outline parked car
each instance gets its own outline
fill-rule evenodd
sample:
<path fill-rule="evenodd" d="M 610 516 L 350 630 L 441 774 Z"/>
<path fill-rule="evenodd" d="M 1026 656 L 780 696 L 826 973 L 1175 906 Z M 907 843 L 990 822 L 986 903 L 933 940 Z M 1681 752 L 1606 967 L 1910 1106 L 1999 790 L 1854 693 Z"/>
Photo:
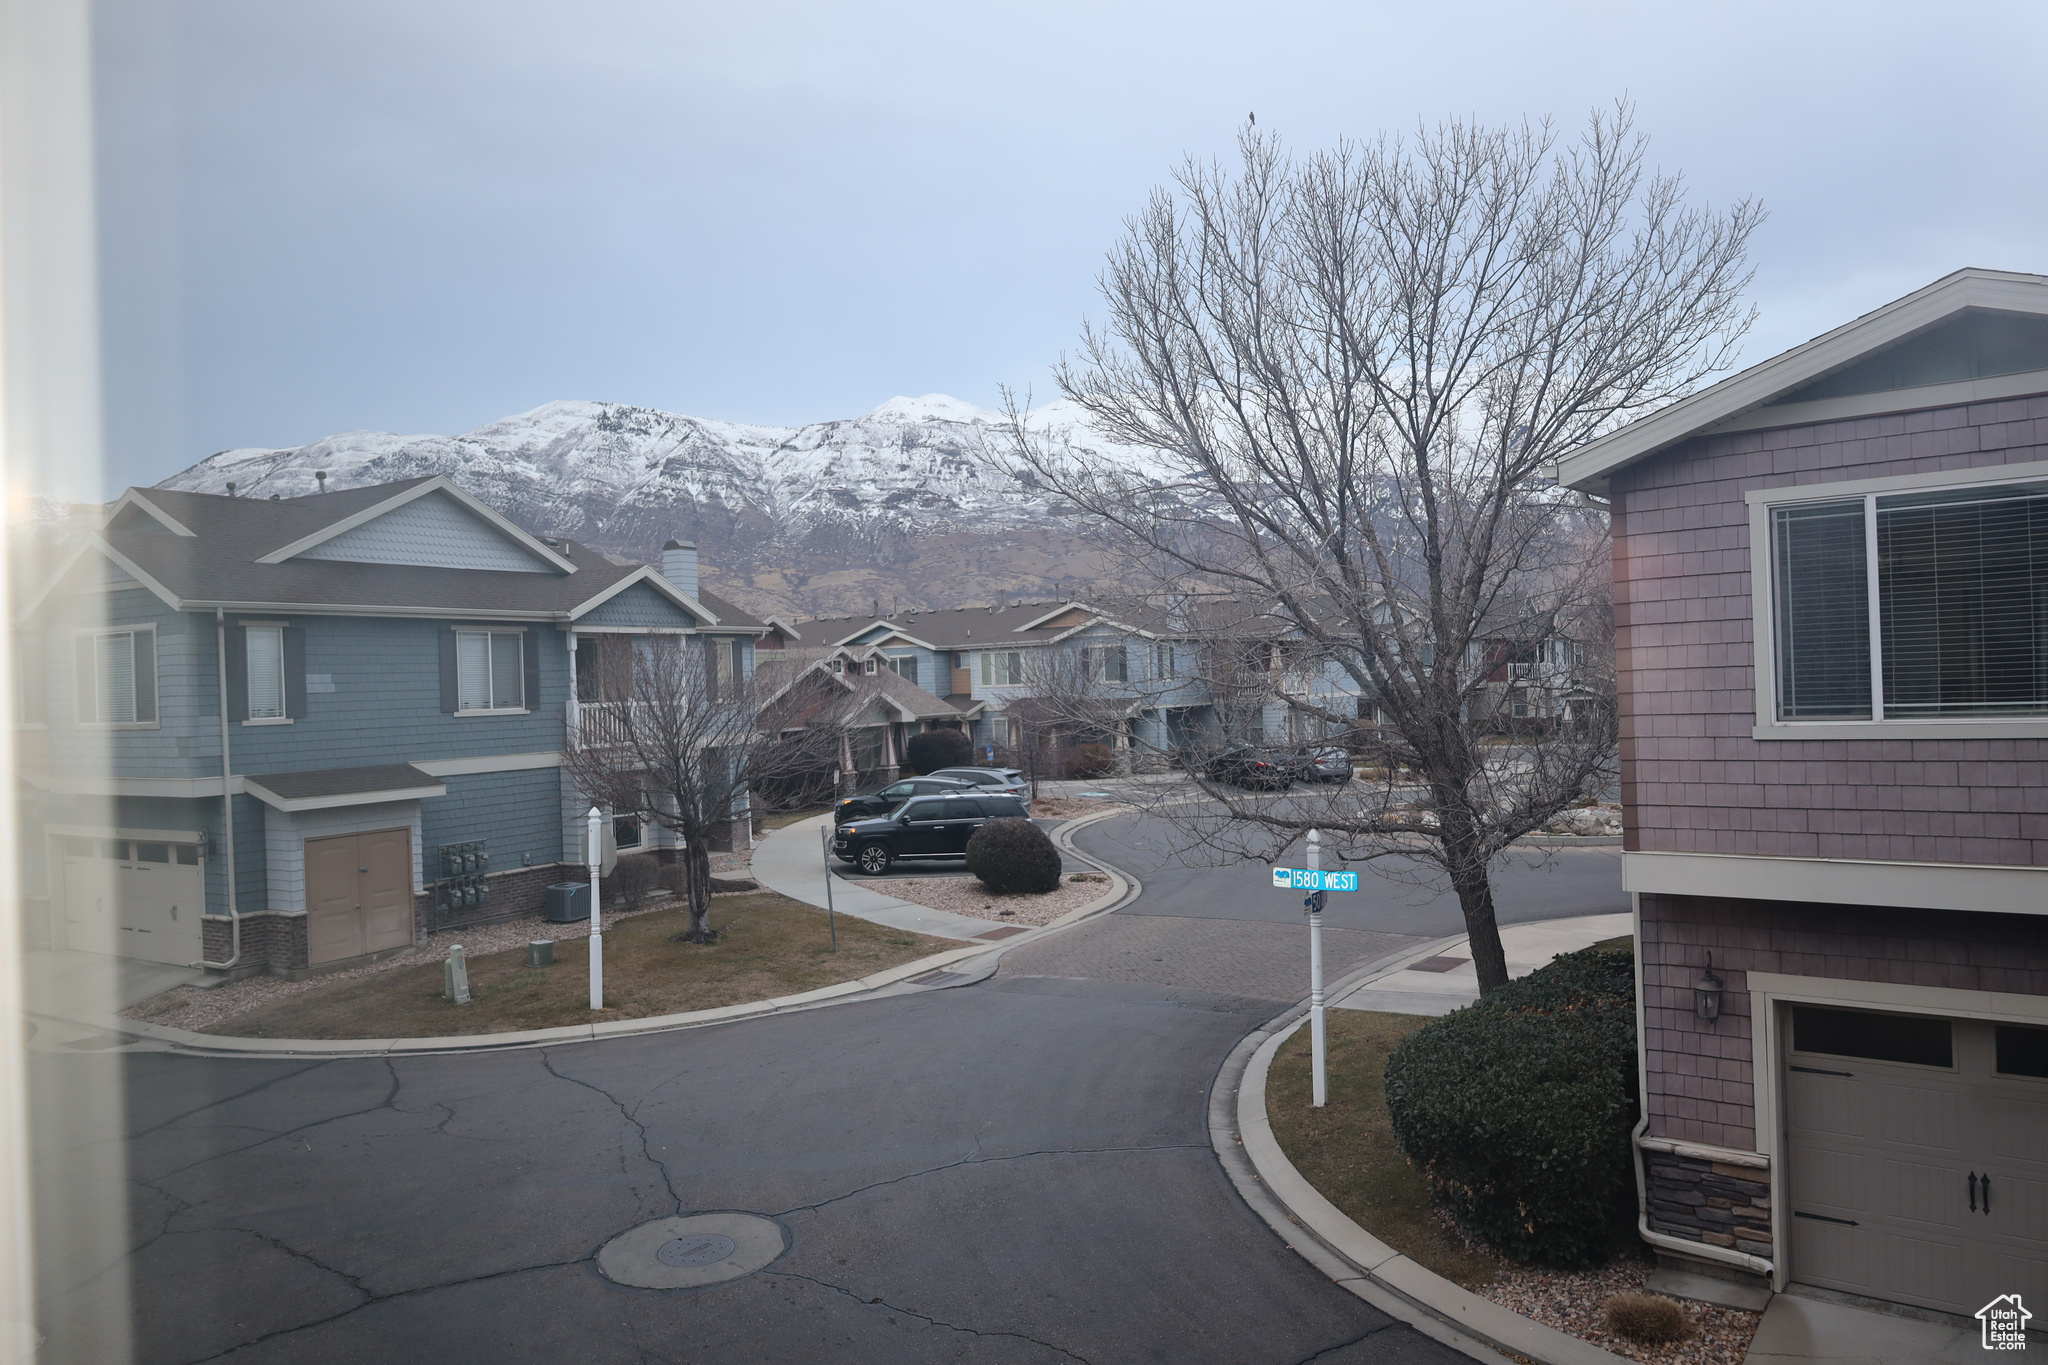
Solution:
<path fill-rule="evenodd" d="M 1285 790 L 1294 778 L 1291 762 L 1283 756 L 1253 745 L 1236 745 L 1222 751 L 1210 758 L 1204 768 L 1205 775 L 1212 781 L 1240 786 L 1249 789 Z"/>
<path fill-rule="evenodd" d="M 870 875 L 883 875 L 897 860 L 918 861 L 963 860 L 969 839 L 987 820 L 1006 817 L 1029 818 L 1023 801 L 1012 795 L 985 790 L 976 795 L 946 794 L 913 798 L 895 813 L 838 823 L 832 848 L 834 856 Z"/>
<path fill-rule="evenodd" d="M 949 767 L 938 770 L 930 776 L 949 778 L 969 782 L 979 787 L 998 789 L 1014 795 L 1029 795 L 1029 781 L 1021 770 L 1013 768 L 979 767 Z"/>
<path fill-rule="evenodd" d="M 902 780 L 872 792 L 851 796 L 840 801 L 834 812 L 836 822 L 852 819 L 889 814 L 913 796 L 936 795 L 977 790 L 976 784 L 959 779 L 935 774 Z"/>
<path fill-rule="evenodd" d="M 1291 765 L 1294 780 L 1305 782 L 1345 783 L 1351 781 L 1354 775 L 1352 760 L 1348 751 L 1338 746 L 1308 746 L 1294 752 Z"/>

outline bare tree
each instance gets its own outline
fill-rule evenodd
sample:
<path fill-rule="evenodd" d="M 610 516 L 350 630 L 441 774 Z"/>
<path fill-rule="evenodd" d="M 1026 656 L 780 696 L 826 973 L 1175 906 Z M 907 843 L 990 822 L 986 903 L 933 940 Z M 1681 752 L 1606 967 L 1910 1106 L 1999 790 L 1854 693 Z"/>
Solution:
<path fill-rule="evenodd" d="M 596 679 L 580 680 L 599 700 L 583 702 L 565 759 L 566 772 L 586 797 L 618 814 L 634 813 L 680 836 L 690 923 L 684 941 L 709 944 L 718 937 L 709 924 L 711 845 L 746 827 L 757 791 L 800 781 L 836 760 L 841 736 L 830 715 L 807 715 L 808 724 L 783 725 L 776 704 L 763 709 L 750 678 L 739 677 L 730 653 L 710 638 L 605 636 Z"/>
<path fill-rule="evenodd" d="M 1182 596 L 1199 587 L 1232 602 L 1227 627 L 1200 628 L 1237 711 L 1279 716 L 1296 732 L 1350 730 L 1364 737 L 1382 776 L 1367 792 L 1274 801 L 1207 784 L 1216 804 L 1161 806 L 1161 814 L 1215 857 L 1276 857 L 1307 827 L 1332 831 L 1342 857 L 1448 883 L 1459 897 L 1483 991 L 1506 981 L 1488 867 L 1509 844 L 1609 780 L 1615 755 L 1613 706 L 1580 705 L 1578 723 L 1519 731 L 1497 724 L 1498 674 L 1557 633 L 1602 591 L 1604 518 L 1550 484 L 1559 454 L 1689 390 L 1725 364 L 1753 315 L 1741 305 L 1746 242 L 1762 213 L 1747 201 L 1722 214 L 1687 205 L 1677 177 L 1648 172 L 1629 108 L 1620 105 L 1562 144 L 1548 124 L 1492 129 L 1457 123 L 1292 160 L 1272 134 L 1247 126 L 1236 170 L 1192 161 L 1133 218 L 1099 282 L 1109 317 L 1056 372 L 1060 387 L 1103 436 L 1135 450 L 1128 463 L 1081 454 L 1026 424 L 1028 401 L 1011 396 L 1006 464 L 1093 516 L 1123 550 L 1128 583 Z"/>

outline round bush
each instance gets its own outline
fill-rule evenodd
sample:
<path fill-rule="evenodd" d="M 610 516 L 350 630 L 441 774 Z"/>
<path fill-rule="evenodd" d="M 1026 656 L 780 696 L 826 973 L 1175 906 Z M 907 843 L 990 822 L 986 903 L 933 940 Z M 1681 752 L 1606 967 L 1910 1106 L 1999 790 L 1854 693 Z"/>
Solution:
<path fill-rule="evenodd" d="M 957 729 L 943 728 L 912 735 L 905 745 L 904 758 L 906 767 L 920 774 L 931 773 L 943 768 L 969 765 L 973 757 L 973 746 L 965 732 Z"/>
<path fill-rule="evenodd" d="M 1625 1291 L 1611 1297 L 1605 1303 L 1603 1315 L 1609 1331 L 1628 1340 L 1653 1345 L 1663 1345 L 1681 1341 L 1692 1334 L 1693 1327 L 1688 1315 L 1678 1303 L 1661 1295 Z"/>
<path fill-rule="evenodd" d="M 1053 890 L 1060 884 L 1061 857 L 1047 834 L 1028 819 L 1011 817 L 989 820 L 970 838 L 966 850 L 967 868 L 991 890 L 1000 893 L 1041 893 Z"/>
<path fill-rule="evenodd" d="M 1070 777 L 1093 780 L 1113 774 L 1115 770 L 1115 753 L 1109 746 L 1098 743 L 1086 743 L 1072 750 L 1067 764 Z"/>
<path fill-rule="evenodd" d="M 1635 1027 L 1632 954 L 1589 949 L 1568 955 L 1409 1035 L 1386 1065 L 1386 1099 L 1396 1139 L 1460 1223 L 1516 1258 L 1569 1269 L 1599 1264 L 1628 1236 L 1636 1215 L 1630 1133 L 1637 1119 Z"/>

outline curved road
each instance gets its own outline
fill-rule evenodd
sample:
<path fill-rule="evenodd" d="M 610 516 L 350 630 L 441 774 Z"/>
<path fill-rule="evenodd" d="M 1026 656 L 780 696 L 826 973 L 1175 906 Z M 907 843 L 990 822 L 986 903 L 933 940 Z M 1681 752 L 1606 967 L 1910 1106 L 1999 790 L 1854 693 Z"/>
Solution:
<path fill-rule="evenodd" d="M 39 1086 L 124 1085 L 128 1110 L 118 1144 L 130 1175 L 133 1241 L 125 1262 L 50 1291 L 44 1360 L 91 1360 L 114 1282 L 131 1284 L 136 1361 L 1057 1362 L 1263 1365 L 1455 1362 L 1464 1359 L 1340 1290 L 1284 1246 L 1236 1196 L 1208 1146 L 1205 1096 L 1218 1065 L 1242 1035 L 1303 995 L 1304 932 L 1290 896 L 1258 888 L 1261 872 L 1147 866 L 1145 822 L 1126 817 L 1093 827 L 1080 842 L 1147 880 L 1134 906 L 1009 953 L 986 983 L 687 1031 L 538 1050 L 394 1059 L 244 1060 L 145 1052 L 35 1056 Z M 788 1256 L 754 1276 L 695 1291 L 618 1288 L 596 1273 L 593 1253 L 614 1234 L 656 1217 L 716 1209 L 772 1214 L 793 1236 Z M 1375 887 L 1332 912 L 1331 973 L 1458 929 L 1455 908 Z M 1626 908 L 1612 852 L 1584 851 L 1503 880 L 1504 919 Z"/>

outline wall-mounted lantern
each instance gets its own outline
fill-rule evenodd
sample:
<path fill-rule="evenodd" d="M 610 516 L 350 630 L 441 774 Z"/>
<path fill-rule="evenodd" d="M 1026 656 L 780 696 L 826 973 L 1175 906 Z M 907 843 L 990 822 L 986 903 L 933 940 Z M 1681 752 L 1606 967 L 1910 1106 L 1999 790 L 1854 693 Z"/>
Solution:
<path fill-rule="evenodd" d="M 1708 952 L 1706 969 L 1694 987 L 1698 1017 L 1703 1021 L 1712 1024 L 1717 1020 L 1721 1011 L 1724 982 L 1713 972 L 1711 954 Z"/>

